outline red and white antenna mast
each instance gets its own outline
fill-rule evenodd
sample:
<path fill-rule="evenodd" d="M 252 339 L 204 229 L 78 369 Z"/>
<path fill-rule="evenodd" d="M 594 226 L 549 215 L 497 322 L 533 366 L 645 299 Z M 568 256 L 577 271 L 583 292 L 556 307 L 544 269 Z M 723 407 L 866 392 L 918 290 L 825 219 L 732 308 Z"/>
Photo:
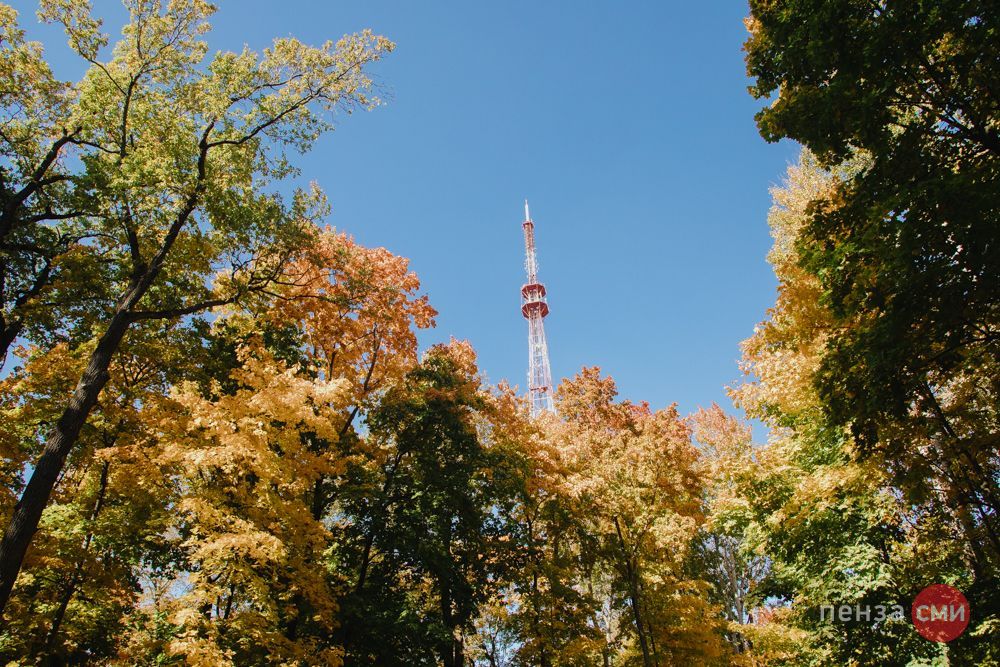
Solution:
<path fill-rule="evenodd" d="M 529 360 L 528 383 L 531 416 L 536 416 L 543 411 L 554 412 L 553 390 L 550 365 L 543 321 L 549 312 L 545 287 L 537 279 L 537 265 L 534 232 L 534 224 L 530 216 L 527 199 L 525 202 L 525 219 L 522 225 L 525 239 L 527 283 L 521 287 L 522 304 L 521 312 L 528 321 L 529 329 Z"/>

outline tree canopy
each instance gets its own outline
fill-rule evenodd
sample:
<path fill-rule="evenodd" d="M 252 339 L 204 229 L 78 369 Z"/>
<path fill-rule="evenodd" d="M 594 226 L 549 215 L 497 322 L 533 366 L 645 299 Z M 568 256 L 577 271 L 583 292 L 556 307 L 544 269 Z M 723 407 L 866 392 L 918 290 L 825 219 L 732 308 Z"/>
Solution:
<path fill-rule="evenodd" d="M 0 462 L 0 663 L 14 665 L 418 665 L 511 667 L 1000 664 L 1000 504 L 998 310 L 998 104 L 1000 49 L 994 7 L 978 1 L 751 0 L 745 56 L 754 96 L 771 101 L 756 117 L 764 139 L 801 142 L 802 156 L 772 193 L 770 265 L 779 283 L 775 303 L 742 346 L 742 380 L 729 390 L 739 410 L 768 427 L 767 442 L 754 444 L 750 425 L 714 404 L 685 417 L 678 408 L 619 398 L 617 383 L 597 366 L 585 366 L 556 388 L 556 411 L 533 416 L 516 387 L 484 377 L 472 343 L 453 339 L 421 350 L 417 337 L 438 315 L 406 257 L 363 245 L 328 222 L 330 207 L 318 186 L 293 190 L 297 159 L 343 116 L 380 105 L 370 67 L 395 48 L 369 29 L 314 48 L 286 36 L 262 51 L 210 52 L 212 5 L 201 0 L 124 0 L 129 18 L 114 41 L 86 0 L 40 0 L 37 17 L 60 27 L 86 70 L 78 82 L 59 81 L 11 6 L 0 4 Z M 973 610 L 967 632 L 947 644 L 928 641 L 910 623 L 910 603 L 935 582 L 963 590 Z M 849 623 L 823 609 L 869 610 Z"/>

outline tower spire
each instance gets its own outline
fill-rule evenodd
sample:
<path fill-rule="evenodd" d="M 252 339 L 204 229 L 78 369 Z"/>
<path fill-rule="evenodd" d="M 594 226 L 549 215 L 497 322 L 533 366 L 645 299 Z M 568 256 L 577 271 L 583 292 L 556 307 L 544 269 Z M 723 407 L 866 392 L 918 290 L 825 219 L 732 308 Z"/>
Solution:
<path fill-rule="evenodd" d="M 554 412 L 553 392 L 551 372 L 543 321 L 549 312 L 544 285 L 538 281 L 534 233 L 534 224 L 531 218 L 527 200 L 525 200 L 525 219 L 522 225 L 524 234 L 526 258 L 525 263 L 527 282 L 521 288 L 522 303 L 521 312 L 528 321 L 529 329 L 529 360 L 528 385 L 531 413 L 534 417 L 544 411 Z"/>

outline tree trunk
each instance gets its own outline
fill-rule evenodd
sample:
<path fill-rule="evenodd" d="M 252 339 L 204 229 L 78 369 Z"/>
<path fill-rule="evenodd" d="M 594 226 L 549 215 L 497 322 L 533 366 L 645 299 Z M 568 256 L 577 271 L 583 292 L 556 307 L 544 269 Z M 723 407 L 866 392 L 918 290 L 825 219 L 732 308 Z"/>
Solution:
<path fill-rule="evenodd" d="M 461 667 L 455 663 L 455 643 L 454 638 L 455 634 L 453 623 L 452 606 L 449 587 L 446 582 L 441 582 L 441 594 L 440 605 L 442 621 L 443 625 L 451 631 L 452 639 L 441 647 L 441 658 L 443 667 Z"/>
<path fill-rule="evenodd" d="M 0 369 L 6 360 L 9 348 L 17 338 L 23 327 L 21 322 L 17 320 L 7 323 L 0 316 L 0 323 L 2 323 L 2 327 L 0 327 Z"/>
<path fill-rule="evenodd" d="M 635 627 L 643 658 L 643 667 L 655 667 L 647 640 L 641 611 L 638 578 L 638 574 L 628 550 L 619 521 L 617 516 L 613 519 L 623 556 L 629 588 L 630 606 L 633 612 Z"/>
<path fill-rule="evenodd" d="M 23 318 L 17 315 L 18 311 L 40 294 L 43 289 L 49 284 L 52 278 L 52 257 L 45 258 L 45 265 L 36 275 L 32 285 L 25 291 L 18 295 L 9 314 L 9 319 L 0 314 L 0 369 L 6 361 L 10 347 L 21 333 L 24 327 Z M 0 301 L 3 301 L 4 275 L 0 269 Z"/>
<path fill-rule="evenodd" d="M 74 570 L 63 592 L 47 638 L 45 644 L 45 649 L 48 654 L 52 653 L 56 646 L 59 631 L 69 605 L 82 577 L 85 557 L 89 550 L 93 537 L 93 530 L 92 525 L 88 530 L 83 542 L 83 553 Z M 108 483 L 110 462 L 105 460 L 102 466 L 99 490 L 98 495 L 90 515 L 90 523 L 94 522 L 98 517 L 103 507 Z"/>
<path fill-rule="evenodd" d="M 541 550 L 534 547 L 535 540 L 534 522 L 530 514 L 526 517 L 528 545 L 532 545 L 531 559 L 532 569 L 531 597 L 534 607 L 532 617 L 532 630 L 535 637 L 541 639 L 541 603 L 538 578 L 538 569 L 540 560 Z M 550 667 L 550 662 L 546 652 L 545 640 L 541 640 L 539 648 L 539 667 Z"/>
<path fill-rule="evenodd" d="M 464 667 L 465 663 L 464 654 L 464 638 L 461 632 L 458 631 L 453 634 L 453 663 L 455 667 Z"/>
<path fill-rule="evenodd" d="M 108 370 L 112 359 L 128 329 L 130 321 L 126 312 L 120 309 L 112 319 L 91 356 L 87 366 L 37 463 L 21 497 L 16 506 L 0 545 L 0 617 L 2 617 L 28 548 L 68 455 L 77 441 L 81 429 L 109 378 Z"/>

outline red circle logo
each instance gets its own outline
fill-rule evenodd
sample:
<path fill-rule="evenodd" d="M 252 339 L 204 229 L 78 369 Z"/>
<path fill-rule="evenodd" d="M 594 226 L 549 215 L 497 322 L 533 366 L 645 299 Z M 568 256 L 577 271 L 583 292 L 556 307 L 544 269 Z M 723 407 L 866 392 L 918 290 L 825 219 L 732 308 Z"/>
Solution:
<path fill-rule="evenodd" d="M 959 590 L 945 584 L 934 584 L 921 591 L 916 597 L 911 608 L 911 618 L 918 633 L 926 639 L 937 642 L 948 642 L 958 637 L 964 632 L 970 621 L 970 609 L 969 602 Z"/>

